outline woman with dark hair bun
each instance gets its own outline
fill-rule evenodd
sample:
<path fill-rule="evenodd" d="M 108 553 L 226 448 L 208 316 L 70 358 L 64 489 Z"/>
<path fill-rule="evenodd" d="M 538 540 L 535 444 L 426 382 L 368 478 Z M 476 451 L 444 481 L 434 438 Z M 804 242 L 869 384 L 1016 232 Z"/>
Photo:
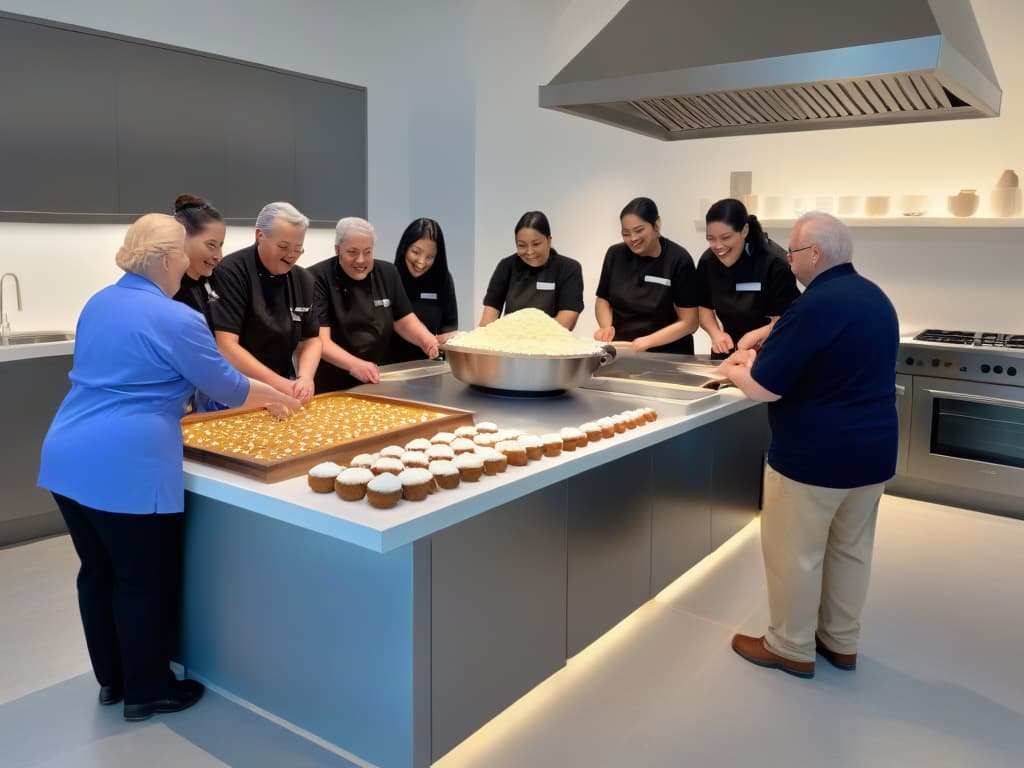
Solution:
<path fill-rule="evenodd" d="M 633 351 L 684 354 L 694 354 L 692 332 L 697 329 L 697 308 L 694 264 L 691 256 L 683 247 L 660 235 L 661 221 L 656 204 L 650 198 L 638 197 L 629 202 L 620 213 L 622 241 L 609 247 L 604 259 L 596 295 L 595 314 L 599 326 L 593 337 L 601 342 L 630 341 Z"/>
<path fill-rule="evenodd" d="M 429 218 L 421 218 L 412 222 L 403 233 L 396 250 L 395 265 L 415 314 L 431 333 L 436 336 L 438 344 L 442 344 L 455 333 L 458 327 L 458 310 L 453 279 L 447 264 L 445 241 L 439 222 Z M 421 347 L 406 341 L 399 333 L 391 336 L 390 362 L 402 362 L 427 358 Z"/>
<path fill-rule="evenodd" d="M 174 218 L 186 228 L 185 251 L 190 263 L 181 281 L 181 287 L 173 298 L 190 306 L 203 314 L 209 325 L 208 308 L 210 300 L 218 297 L 211 281 L 214 270 L 223 258 L 222 248 L 225 239 L 226 229 L 223 217 L 220 212 L 201 197 L 182 193 L 174 202 Z"/>
<path fill-rule="evenodd" d="M 710 337 L 713 357 L 725 356 L 735 349 L 756 349 L 763 343 L 775 322 L 800 294 L 786 258 L 786 250 L 769 239 L 755 216 L 749 214 L 742 202 L 728 197 L 713 204 L 706 213 L 706 237 L 709 247 L 701 256 L 697 269 L 700 325 Z"/>
<path fill-rule="evenodd" d="M 582 268 L 579 262 L 561 254 L 551 247 L 551 230 L 547 217 L 541 211 L 529 211 L 521 217 L 515 227 L 516 253 L 501 260 L 492 274 L 483 302 L 484 306 L 479 325 L 484 326 L 499 318 L 503 311 L 507 314 L 528 307 L 541 309 L 567 329 L 573 329 L 584 306 Z"/>

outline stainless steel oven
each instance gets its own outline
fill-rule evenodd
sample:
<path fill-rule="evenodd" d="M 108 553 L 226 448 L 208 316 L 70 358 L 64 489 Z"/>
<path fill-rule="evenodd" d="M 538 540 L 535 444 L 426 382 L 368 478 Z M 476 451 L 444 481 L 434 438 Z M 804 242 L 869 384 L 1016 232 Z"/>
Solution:
<path fill-rule="evenodd" d="M 1024 335 L 966 332 L 928 331 L 901 344 L 897 372 L 897 400 L 900 412 L 900 444 L 896 488 L 911 489 L 910 495 L 1024 517 Z"/>

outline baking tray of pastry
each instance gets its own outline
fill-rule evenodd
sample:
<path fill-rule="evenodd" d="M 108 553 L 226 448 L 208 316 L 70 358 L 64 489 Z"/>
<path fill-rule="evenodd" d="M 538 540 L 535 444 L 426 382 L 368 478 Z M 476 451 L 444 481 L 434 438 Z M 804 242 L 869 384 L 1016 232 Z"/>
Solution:
<path fill-rule="evenodd" d="M 269 483 L 303 475 L 314 465 L 327 460 L 346 465 L 356 454 L 373 452 L 389 444 L 402 445 L 417 437 L 429 437 L 441 431 L 453 431 L 457 426 L 473 425 L 473 412 L 423 402 L 359 393 L 342 392 L 317 395 L 308 405 L 288 419 L 278 420 L 263 409 L 233 409 L 187 416 L 181 420 L 185 458 L 232 471 Z"/>

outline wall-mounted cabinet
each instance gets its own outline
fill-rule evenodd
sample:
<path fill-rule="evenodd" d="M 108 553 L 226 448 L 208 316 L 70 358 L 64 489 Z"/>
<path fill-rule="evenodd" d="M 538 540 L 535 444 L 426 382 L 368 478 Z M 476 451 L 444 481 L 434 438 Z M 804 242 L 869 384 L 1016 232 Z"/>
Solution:
<path fill-rule="evenodd" d="M 17 212 L 52 215 L 54 220 L 82 215 L 131 218 L 148 211 L 167 211 L 177 194 L 188 192 L 205 196 L 229 219 L 253 219 L 264 203 L 288 199 L 312 219 L 332 223 L 342 216 L 367 214 L 366 89 L 154 44 L 0 13 L 0 66 L 8 75 L 0 80 L 0 98 L 6 116 L 0 123 L 0 141 L 5 149 L 4 184 L 0 185 L 0 211 L 7 220 L 18 218 Z"/>

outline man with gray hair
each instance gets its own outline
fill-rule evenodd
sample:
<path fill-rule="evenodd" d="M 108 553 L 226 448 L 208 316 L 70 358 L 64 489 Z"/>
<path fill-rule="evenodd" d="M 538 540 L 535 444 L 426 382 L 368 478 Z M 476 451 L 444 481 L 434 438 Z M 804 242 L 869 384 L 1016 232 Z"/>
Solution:
<path fill-rule="evenodd" d="M 825 213 L 809 212 L 797 221 L 790 235 L 788 254 L 793 274 L 806 289 L 778 321 L 759 352 L 739 351 L 724 362 L 720 371 L 753 400 L 767 402 L 772 433 L 766 472 L 761 528 L 770 617 L 766 636 L 735 635 L 731 646 L 743 659 L 805 678 L 814 676 L 815 652 L 843 671 L 855 669 L 861 614 L 868 586 L 878 505 L 885 484 L 895 473 L 898 433 L 895 399 L 895 371 L 899 331 L 895 309 L 880 288 L 854 271 L 850 231 L 841 221 Z"/>
<path fill-rule="evenodd" d="M 314 379 L 321 353 L 318 321 L 313 311 L 314 289 L 312 276 L 296 263 L 304 251 L 303 245 L 309 219 L 288 202 L 275 202 L 264 206 L 257 218 L 254 244 L 228 255 L 217 269 L 215 283 L 216 298 L 209 305 L 210 319 L 219 350 L 239 371 L 305 403 L 314 395 Z"/>

